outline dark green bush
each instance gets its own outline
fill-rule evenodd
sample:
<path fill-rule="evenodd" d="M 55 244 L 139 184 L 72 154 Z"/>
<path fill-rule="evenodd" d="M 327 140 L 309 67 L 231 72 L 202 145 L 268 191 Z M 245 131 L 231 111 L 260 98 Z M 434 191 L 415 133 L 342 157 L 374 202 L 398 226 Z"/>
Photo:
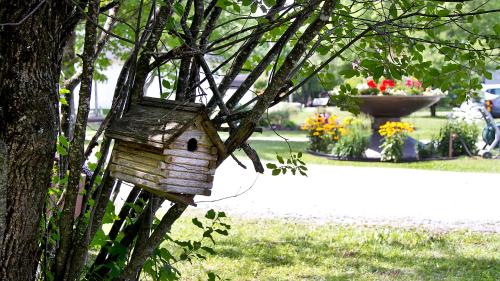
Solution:
<path fill-rule="evenodd" d="M 462 121 L 451 121 L 441 128 L 438 137 L 434 140 L 438 154 L 442 156 L 448 156 L 449 152 L 449 144 L 450 136 L 453 136 L 453 142 L 452 146 L 453 152 L 452 156 L 456 156 L 467 155 L 467 151 L 462 143 L 462 140 L 472 154 L 476 154 L 478 150 L 476 145 L 478 140 L 479 132 L 479 128 L 474 124 L 470 124 L 466 122 Z"/>

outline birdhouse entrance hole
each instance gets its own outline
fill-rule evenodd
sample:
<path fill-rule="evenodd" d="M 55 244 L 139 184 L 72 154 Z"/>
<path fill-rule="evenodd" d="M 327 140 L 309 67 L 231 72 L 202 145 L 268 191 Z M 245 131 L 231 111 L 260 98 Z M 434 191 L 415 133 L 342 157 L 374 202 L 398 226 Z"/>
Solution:
<path fill-rule="evenodd" d="M 191 152 L 192 152 L 196 151 L 198 147 L 198 143 L 196 139 L 194 138 L 192 138 L 188 140 L 187 145 L 187 150 Z"/>

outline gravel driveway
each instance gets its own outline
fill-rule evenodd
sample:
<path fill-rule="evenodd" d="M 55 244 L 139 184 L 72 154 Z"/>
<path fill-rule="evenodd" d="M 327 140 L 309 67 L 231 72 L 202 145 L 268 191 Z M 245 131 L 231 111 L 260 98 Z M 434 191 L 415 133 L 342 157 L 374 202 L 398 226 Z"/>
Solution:
<path fill-rule="evenodd" d="M 332 222 L 352 224 L 410 226 L 421 226 L 434 229 L 469 229 L 483 231 L 500 232 L 500 174 L 447 172 L 405 169 L 350 167 L 308 164 L 308 177 L 287 175 L 283 176 L 271 176 L 269 172 L 264 175 L 258 175 L 254 172 L 250 163 L 246 163 L 249 169 L 245 170 L 236 165 L 232 159 L 228 159 L 217 171 L 211 197 L 198 196 L 199 210 L 212 208 L 226 212 L 230 215 L 258 218 L 288 218 L 324 222 Z M 232 196 L 244 192 L 239 196 L 214 202 L 204 202 Z"/>

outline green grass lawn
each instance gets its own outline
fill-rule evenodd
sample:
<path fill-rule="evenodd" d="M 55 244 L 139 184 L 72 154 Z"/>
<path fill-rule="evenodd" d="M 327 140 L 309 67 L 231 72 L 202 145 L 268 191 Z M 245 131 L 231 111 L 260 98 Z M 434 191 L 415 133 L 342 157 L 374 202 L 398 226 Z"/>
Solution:
<path fill-rule="evenodd" d="M 433 232 L 422 230 L 400 229 L 384 227 L 352 227 L 328 224 L 318 225 L 286 220 L 254 220 L 237 218 L 229 222 L 232 226 L 228 237 L 216 237 L 217 245 L 213 246 L 217 253 L 206 261 L 182 264 L 179 268 L 183 275 L 181 280 L 207 280 L 207 272 L 215 272 L 224 280 L 242 281 L 247 280 L 271 281 L 286 280 L 437 280 L 482 280 L 500 280 L 500 234 L 490 234 L 459 231 L 451 232 Z M 189 216 L 185 216 L 174 228 L 173 237 L 187 239 L 201 235 L 196 227 L 191 224 Z"/>

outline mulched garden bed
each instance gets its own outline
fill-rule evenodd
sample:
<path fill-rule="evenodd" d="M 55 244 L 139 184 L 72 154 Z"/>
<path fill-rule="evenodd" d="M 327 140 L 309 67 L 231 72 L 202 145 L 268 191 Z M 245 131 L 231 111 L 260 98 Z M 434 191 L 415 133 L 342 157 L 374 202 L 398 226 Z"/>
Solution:
<path fill-rule="evenodd" d="M 381 158 L 375 158 L 371 157 L 371 158 L 366 157 L 360 158 L 347 158 L 339 157 L 335 155 L 318 152 L 313 151 L 309 150 L 306 150 L 306 152 L 312 155 L 338 161 L 348 161 L 369 162 L 384 162 L 379 159 Z M 433 158 L 417 159 L 418 158 L 410 159 L 404 159 L 396 163 L 408 163 L 415 162 L 430 161 L 434 161 L 453 160 L 458 159 L 458 157 L 431 157 Z M 392 162 L 389 161 L 385 161 L 385 162 L 390 163 Z"/>

